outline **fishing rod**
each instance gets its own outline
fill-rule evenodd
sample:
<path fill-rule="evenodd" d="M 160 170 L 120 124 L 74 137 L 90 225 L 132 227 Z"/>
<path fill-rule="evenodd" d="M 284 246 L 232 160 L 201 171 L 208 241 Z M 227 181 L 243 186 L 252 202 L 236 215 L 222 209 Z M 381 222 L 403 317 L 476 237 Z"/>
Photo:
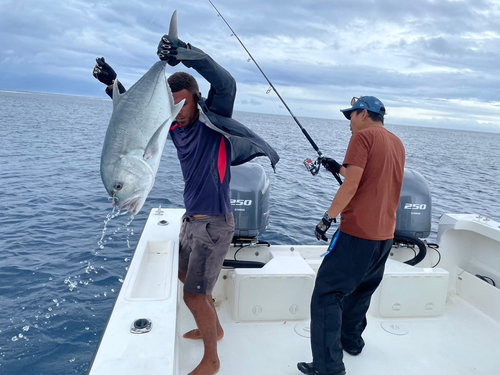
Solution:
<path fill-rule="evenodd" d="M 301 130 L 304 135 L 317 153 L 319 157 L 315 162 L 310 159 L 305 159 L 304 164 L 311 174 L 316 175 L 319 171 L 321 163 L 320 160 L 323 156 L 323 155 L 314 141 L 303 126 L 300 123 L 272 83 L 249 51 L 223 16 L 211 0 L 208 0 L 212 6 L 216 11 L 233 34 L 260 71 L 269 84 L 271 88 L 276 94 L 290 114 L 297 124 Z M 342 184 L 339 175 L 333 174 L 337 181 Z"/>

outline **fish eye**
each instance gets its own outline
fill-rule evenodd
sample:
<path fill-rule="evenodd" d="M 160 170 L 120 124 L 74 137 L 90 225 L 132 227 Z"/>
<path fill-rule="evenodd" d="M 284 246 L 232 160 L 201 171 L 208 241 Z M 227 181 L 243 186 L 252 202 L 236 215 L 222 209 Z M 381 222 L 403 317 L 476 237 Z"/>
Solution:
<path fill-rule="evenodd" d="M 121 190 L 123 188 L 123 184 L 121 183 L 116 183 L 114 186 L 114 190 L 117 191 Z"/>

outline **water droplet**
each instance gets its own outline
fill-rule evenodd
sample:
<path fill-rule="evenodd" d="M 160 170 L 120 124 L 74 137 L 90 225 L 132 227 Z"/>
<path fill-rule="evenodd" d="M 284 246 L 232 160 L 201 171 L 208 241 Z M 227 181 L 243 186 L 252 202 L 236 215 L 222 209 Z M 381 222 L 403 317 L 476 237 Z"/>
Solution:
<path fill-rule="evenodd" d="M 75 281 L 71 281 L 70 278 L 68 278 L 64 280 L 64 283 L 68 285 L 70 291 L 72 291 L 77 287 L 78 283 Z"/>

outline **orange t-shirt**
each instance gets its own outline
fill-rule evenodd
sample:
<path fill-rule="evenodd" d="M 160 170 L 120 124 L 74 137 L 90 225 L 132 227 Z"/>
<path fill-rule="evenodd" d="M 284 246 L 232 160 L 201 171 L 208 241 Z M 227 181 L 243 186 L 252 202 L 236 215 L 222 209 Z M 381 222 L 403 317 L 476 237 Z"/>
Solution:
<path fill-rule="evenodd" d="M 358 188 L 353 198 L 341 214 L 340 230 L 350 235 L 369 240 L 385 240 L 393 238 L 396 225 L 396 214 L 399 203 L 404 174 L 405 156 L 405 149 L 400 139 L 383 127 L 370 127 L 352 135 L 343 164 L 345 166 L 354 165 L 364 169 Z"/>

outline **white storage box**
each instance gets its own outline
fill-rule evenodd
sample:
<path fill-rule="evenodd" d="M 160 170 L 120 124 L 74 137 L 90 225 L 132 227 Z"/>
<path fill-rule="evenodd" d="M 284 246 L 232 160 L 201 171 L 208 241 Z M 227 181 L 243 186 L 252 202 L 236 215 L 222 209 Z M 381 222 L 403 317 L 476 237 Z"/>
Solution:
<path fill-rule="evenodd" d="M 449 275 L 448 271 L 438 268 L 421 268 L 409 266 L 405 264 L 388 260 L 383 279 L 379 287 L 379 300 L 378 311 L 381 317 L 387 318 L 400 317 L 423 317 L 438 316 L 442 314 L 445 308 L 447 293 Z"/>
<path fill-rule="evenodd" d="M 274 256 L 262 269 L 237 269 L 228 276 L 232 278 L 228 284 L 228 298 L 235 321 L 255 321 L 298 320 L 308 319 L 310 315 L 310 302 L 314 286 L 315 274 L 313 270 L 297 252 L 286 256 Z"/>

